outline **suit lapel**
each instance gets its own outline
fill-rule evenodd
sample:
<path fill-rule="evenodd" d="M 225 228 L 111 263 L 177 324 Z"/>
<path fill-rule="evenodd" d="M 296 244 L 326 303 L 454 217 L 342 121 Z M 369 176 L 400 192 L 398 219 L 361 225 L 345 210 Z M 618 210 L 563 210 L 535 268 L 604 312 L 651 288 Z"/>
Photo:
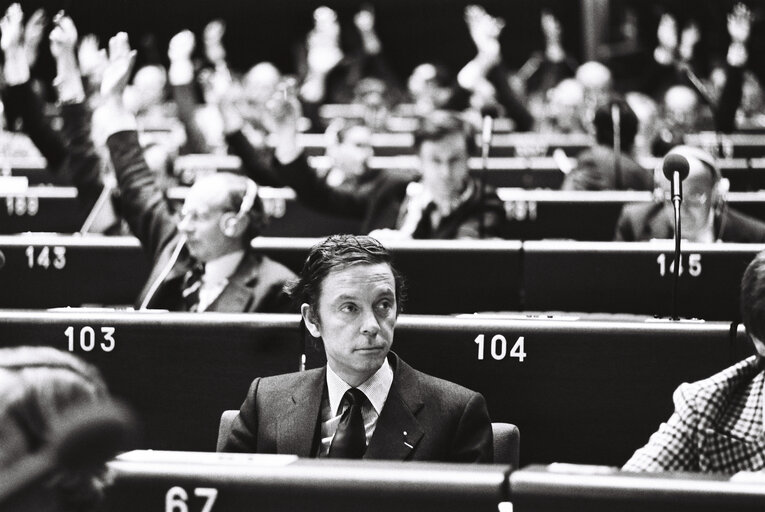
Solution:
<path fill-rule="evenodd" d="M 206 309 L 208 311 L 241 312 L 246 310 L 253 297 L 252 287 L 254 282 L 258 279 L 260 271 L 260 262 L 258 257 L 250 252 L 246 252 L 234 273 L 229 277 L 228 282 L 221 292 Z"/>
<path fill-rule="evenodd" d="M 394 369 L 394 377 L 389 394 L 379 418 L 373 435 L 364 457 L 366 459 L 380 459 L 403 460 L 409 459 L 425 433 L 416 416 L 424 405 L 419 388 L 419 384 L 411 368 L 391 353 L 390 359 Z"/>
<path fill-rule="evenodd" d="M 284 404 L 284 410 L 277 420 L 277 453 L 295 454 L 301 457 L 310 457 L 318 422 L 320 408 L 325 386 L 326 376 L 326 368 L 305 372 L 303 377 L 292 390 Z"/>

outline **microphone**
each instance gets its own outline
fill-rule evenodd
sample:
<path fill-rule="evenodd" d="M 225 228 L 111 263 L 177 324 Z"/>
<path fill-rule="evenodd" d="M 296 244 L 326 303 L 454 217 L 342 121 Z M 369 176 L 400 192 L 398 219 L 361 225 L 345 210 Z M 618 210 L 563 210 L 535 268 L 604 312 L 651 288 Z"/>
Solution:
<path fill-rule="evenodd" d="M 664 175 L 671 183 L 671 197 L 673 202 L 682 202 L 682 188 L 681 183 L 689 175 L 689 162 L 684 156 L 677 154 L 670 154 L 665 157 L 662 170 Z"/>
<path fill-rule="evenodd" d="M 675 248 L 674 255 L 674 278 L 672 298 L 672 320 L 678 320 L 677 309 L 678 286 L 681 263 L 681 213 L 680 206 L 682 202 L 682 181 L 689 175 L 689 162 L 684 156 L 677 154 L 670 154 L 665 157 L 662 170 L 665 176 L 671 183 L 671 195 L 674 213 L 674 222 L 675 226 L 674 233 Z"/>
<path fill-rule="evenodd" d="M 10 467 L 0 472 L 0 504 L 56 470 L 73 471 L 95 467 L 106 462 L 120 452 L 133 448 L 136 444 L 136 420 L 127 408 L 118 404 L 106 402 L 76 408 L 52 426 L 53 432 L 51 440 L 38 451 L 25 457 Z"/>
<path fill-rule="evenodd" d="M 485 232 L 485 222 L 483 210 L 484 198 L 484 190 L 486 178 L 486 174 L 488 169 L 488 161 L 493 133 L 493 119 L 498 113 L 496 108 L 492 106 L 486 106 L 480 110 L 483 118 L 481 139 L 482 145 L 482 167 L 479 179 L 479 205 L 481 209 L 479 227 L 479 239 L 483 239 Z"/>

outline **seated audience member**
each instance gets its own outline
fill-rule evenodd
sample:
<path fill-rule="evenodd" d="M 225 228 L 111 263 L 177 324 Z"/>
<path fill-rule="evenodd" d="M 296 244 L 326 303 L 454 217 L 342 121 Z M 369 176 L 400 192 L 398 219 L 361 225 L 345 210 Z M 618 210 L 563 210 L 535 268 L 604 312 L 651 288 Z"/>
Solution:
<path fill-rule="evenodd" d="M 415 67 L 409 77 L 407 84 L 410 98 L 414 105 L 415 113 L 420 116 L 425 116 L 436 110 L 446 109 L 460 111 L 469 107 L 469 92 L 465 89 L 460 87 L 452 73 L 444 65 L 431 63 L 424 63 Z"/>
<path fill-rule="evenodd" d="M 495 191 L 487 186 L 481 192 L 479 181 L 470 176 L 468 170 L 468 157 L 475 140 L 471 129 L 453 113 L 438 111 L 424 119 L 415 134 L 415 140 L 422 179 L 414 182 L 409 174 L 381 172 L 374 187 L 370 187 L 365 195 L 333 188 L 308 164 L 297 139 L 296 120 L 299 116 L 299 105 L 288 97 L 274 108 L 274 128 L 278 138 L 275 154 L 279 169 L 279 176 L 285 184 L 294 188 L 300 200 L 321 211 L 362 219 L 362 232 L 389 238 L 419 238 L 442 239 L 498 237 L 503 233 L 505 222 L 504 208 Z"/>
<path fill-rule="evenodd" d="M 590 132 L 594 117 L 597 110 L 601 105 L 607 103 L 613 92 L 613 77 L 610 69 L 603 64 L 597 61 L 588 61 L 578 67 L 576 72 L 575 79 L 584 87 L 584 110 L 583 119 Z"/>
<path fill-rule="evenodd" d="M 713 157 L 705 151 L 698 148 L 687 146 L 678 146 L 670 151 L 668 155 L 678 154 L 688 159 L 690 170 L 688 176 L 683 182 L 683 198 L 681 206 L 681 232 L 684 239 L 693 242 L 716 242 L 765 243 L 765 223 L 734 210 L 727 205 L 724 198 L 727 181 L 722 179 L 720 172 Z M 673 238 L 674 228 L 673 207 L 669 200 L 670 183 L 662 173 L 661 164 L 655 169 L 654 178 L 661 187 L 661 194 L 667 200 L 646 204 L 625 205 L 617 223 L 615 241 L 642 241 Z"/>
<path fill-rule="evenodd" d="M 637 450 L 621 469 L 634 472 L 687 471 L 713 473 L 733 473 L 741 471 L 759 471 L 765 469 L 765 446 L 762 442 L 763 430 L 763 401 L 765 341 L 765 253 L 759 253 L 749 265 L 742 278 L 740 300 L 743 323 L 757 353 L 711 377 L 694 383 L 684 383 L 674 392 L 675 411 L 668 421 L 660 426 L 645 446 Z"/>
<path fill-rule="evenodd" d="M 552 133 L 569 134 L 588 133 L 586 117 L 584 87 L 576 79 L 563 79 L 556 87 L 548 91 L 548 98 L 544 114 L 540 119 L 538 130 L 544 133 Z"/>
<path fill-rule="evenodd" d="M 669 88 L 664 95 L 661 107 L 660 123 L 661 127 L 652 143 L 651 149 L 654 156 L 664 155 L 672 148 L 683 143 L 683 139 L 686 134 L 699 131 L 700 120 L 699 115 L 700 104 L 698 94 L 689 87 L 682 85 L 677 85 Z"/>
<path fill-rule="evenodd" d="M 13 472 L 15 464 L 44 449 L 58 433 L 61 422 L 79 408 L 108 403 L 108 391 L 97 369 L 68 353 L 47 347 L 0 348 L 0 462 L 0 472 Z M 96 467 L 78 470 L 64 469 L 57 470 L 38 485 L 11 498 L 12 504 L 0 502 L 0 509 L 19 511 L 82 512 L 99 509 L 108 480 L 106 466 L 102 464 Z"/>
<path fill-rule="evenodd" d="M 288 310 L 288 301 L 282 290 L 283 283 L 294 275 L 287 268 L 249 249 L 251 239 L 259 234 L 265 216 L 255 183 L 245 177 L 230 173 L 216 173 L 197 180 L 190 190 L 177 220 L 154 175 L 145 163 L 137 135 L 135 117 L 127 111 L 122 101 L 122 91 L 135 58 L 135 52 L 130 50 L 126 34 L 120 33 L 110 41 L 110 64 L 104 72 L 102 94 L 105 98 L 104 104 L 94 115 L 94 123 L 107 140 L 121 195 L 121 213 L 155 264 L 137 303 L 142 309 L 146 307 L 175 310 L 245 312 L 280 312 Z"/>
<path fill-rule="evenodd" d="M 638 120 L 636 115 L 624 100 L 614 100 L 599 107 L 595 113 L 594 122 L 597 144 L 577 155 L 577 166 L 565 178 L 562 186 L 562 190 L 651 190 L 653 186 L 653 177 L 650 171 L 646 170 L 630 157 L 638 129 Z M 617 133 L 619 140 L 614 140 Z"/>
<path fill-rule="evenodd" d="M 310 250 L 299 279 L 292 288 L 292 294 L 308 330 L 326 352 L 327 366 L 303 372 L 256 379 L 252 384 L 224 447 L 224 451 L 295 454 L 302 457 L 329 457 L 456 462 L 491 462 L 493 449 L 491 426 L 484 398 L 479 394 L 452 383 L 426 375 L 410 367 L 390 350 L 397 318 L 402 306 L 402 280 L 392 266 L 390 253 L 376 240 L 367 236 L 333 235 Z"/>
<path fill-rule="evenodd" d="M 652 157 L 651 148 L 651 144 L 657 135 L 659 110 L 656 102 L 646 94 L 632 91 L 625 94 L 625 100 L 637 117 L 638 123 L 638 131 L 635 137 L 633 155 L 638 159 Z"/>

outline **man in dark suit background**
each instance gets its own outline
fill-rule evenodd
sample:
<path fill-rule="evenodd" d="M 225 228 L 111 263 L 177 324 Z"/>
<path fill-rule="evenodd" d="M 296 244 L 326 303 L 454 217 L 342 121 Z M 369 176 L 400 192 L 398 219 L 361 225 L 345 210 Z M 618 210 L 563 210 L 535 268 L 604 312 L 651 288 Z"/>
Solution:
<path fill-rule="evenodd" d="M 295 454 L 302 457 L 331 457 L 462 462 L 491 462 L 493 449 L 491 426 L 484 398 L 478 393 L 415 370 L 390 351 L 397 317 L 401 309 L 401 279 L 391 265 L 391 255 L 377 240 L 367 236 L 333 235 L 311 250 L 292 292 L 308 330 L 323 346 L 327 359 L 326 367 L 296 373 L 255 379 L 235 421 L 223 451 Z"/>
<path fill-rule="evenodd" d="M 765 242 L 765 223 L 734 210 L 725 203 L 724 196 L 727 191 L 727 181 L 723 180 L 713 157 L 702 149 L 689 146 L 677 146 L 666 155 L 679 154 L 688 160 L 690 169 L 687 177 L 683 182 L 683 200 L 681 205 L 682 237 L 688 241 L 704 243 L 712 242 L 761 243 Z M 674 225 L 673 208 L 668 200 L 654 203 L 626 205 L 617 222 L 615 241 L 647 241 L 653 239 L 666 239 L 674 237 Z M 654 174 L 656 183 L 660 184 L 662 193 L 669 198 L 669 182 L 664 176 L 659 165 Z"/>
<path fill-rule="evenodd" d="M 250 240 L 260 233 L 265 216 L 255 183 L 244 176 L 221 172 L 197 180 L 188 193 L 179 217 L 174 212 L 158 182 L 157 176 L 147 165 L 138 138 L 135 118 L 126 108 L 121 97 L 135 59 L 135 52 L 130 49 L 126 34 L 120 33 L 110 40 L 110 61 L 104 73 L 101 89 L 104 102 L 94 114 L 94 124 L 98 132 L 105 137 L 119 185 L 121 213 L 153 262 L 151 273 L 136 303 L 137 308 L 156 308 L 177 311 L 264 312 L 285 312 L 289 310 L 289 301 L 282 286 L 295 275 L 284 266 L 250 250 Z"/>

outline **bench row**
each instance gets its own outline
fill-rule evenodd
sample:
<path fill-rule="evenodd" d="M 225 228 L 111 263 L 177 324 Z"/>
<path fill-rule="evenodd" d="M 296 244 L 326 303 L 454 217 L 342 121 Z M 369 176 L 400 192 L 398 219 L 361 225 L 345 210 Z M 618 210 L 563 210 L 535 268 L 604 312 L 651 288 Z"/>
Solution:
<path fill-rule="evenodd" d="M 673 244 L 669 241 L 630 243 L 550 241 L 453 241 L 417 240 L 388 242 L 396 264 L 408 282 L 407 314 L 446 314 L 494 311 L 566 311 L 640 314 L 669 317 L 673 279 Z M 25 234 L 13 236 L 0 236 L 0 308 L 41 308 L 90 305 L 127 305 L 133 303 L 148 274 L 148 260 L 134 237 L 119 237 Z M 758 244 L 688 244 L 683 245 L 677 312 L 682 317 L 712 320 L 735 320 L 738 316 L 738 300 L 740 279 L 747 265 L 765 246 Z M 299 272 L 310 248 L 319 239 L 258 237 L 252 241 L 253 248 Z"/>
<path fill-rule="evenodd" d="M 613 239 L 618 218 L 623 206 L 629 203 L 647 203 L 655 200 L 652 193 L 632 191 L 607 191 L 603 192 L 532 190 L 501 188 L 497 192 L 504 203 L 506 216 L 509 222 L 505 238 L 522 240 L 561 239 L 596 241 L 608 241 Z M 0 235 L 27 232 L 72 233 L 80 230 L 89 212 L 78 200 L 76 189 L 69 187 L 29 187 L 24 193 L 0 194 Z M 291 189 L 262 188 L 260 192 L 266 210 L 270 215 L 270 221 L 264 231 L 264 236 L 303 237 L 315 237 L 338 233 L 360 233 L 360 220 L 319 213 L 298 201 Z M 732 192 L 727 194 L 726 201 L 732 208 L 765 221 L 765 192 Z M 167 194 L 178 205 L 184 199 L 188 188 L 173 188 Z"/>
<path fill-rule="evenodd" d="M 637 318 L 605 320 L 578 318 L 449 317 L 404 315 L 399 319 L 392 350 L 417 369 L 479 391 L 486 397 L 492 421 L 515 423 L 522 433 L 521 463 L 562 461 L 579 463 L 621 465 L 672 412 L 672 393 L 679 383 L 701 379 L 725 368 L 753 352 L 741 329 L 724 322 L 671 322 Z M 73 352 L 100 367 L 112 392 L 132 406 L 143 420 L 146 434 L 143 448 L 213 451 L 221 412 L 239 407 L 253 378 L 324 365 L 323 357 L 303 338 L 298 315 L 157 313 L 77 310 L 60 312 L 0 311 L 0 346 L 45 345 Z"/>

